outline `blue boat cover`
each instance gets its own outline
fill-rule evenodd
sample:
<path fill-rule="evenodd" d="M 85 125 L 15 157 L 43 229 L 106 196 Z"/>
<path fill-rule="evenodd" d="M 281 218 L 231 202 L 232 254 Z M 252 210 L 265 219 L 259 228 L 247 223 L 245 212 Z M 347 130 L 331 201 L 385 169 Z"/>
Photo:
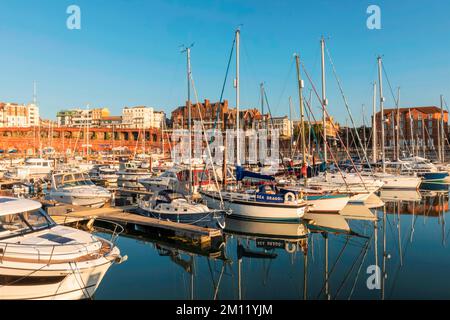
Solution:
<path fill-rule="evenodd" d="M 244 169 L 244 168 L 240 166 L 236 166 L 236 180 L 238 181 L 242 181 L 245 177 L 258 179 L 262 180 L 273 181 L 276 179 L 273 177 L 268 175 L 264 175 L 257 173 L 245 170 Z"/>

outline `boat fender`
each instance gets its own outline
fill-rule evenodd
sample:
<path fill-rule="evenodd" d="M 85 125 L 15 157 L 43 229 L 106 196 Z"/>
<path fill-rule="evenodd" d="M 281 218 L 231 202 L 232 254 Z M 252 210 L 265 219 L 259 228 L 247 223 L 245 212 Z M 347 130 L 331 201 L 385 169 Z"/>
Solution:
<path fill-rule="evenodd" d="M 293 192 L 289 192 L 285 194 L 284 198 L 285 202 L 294 202 L 295 200 L 295 194 Z"/>
<path fill-rule="evenodd" d="M 296 252 L 296 244 L 288 242 L 286 242 L 285 245 L 285 251 L 289 253 L 291 253 L 291 254 Z"/>

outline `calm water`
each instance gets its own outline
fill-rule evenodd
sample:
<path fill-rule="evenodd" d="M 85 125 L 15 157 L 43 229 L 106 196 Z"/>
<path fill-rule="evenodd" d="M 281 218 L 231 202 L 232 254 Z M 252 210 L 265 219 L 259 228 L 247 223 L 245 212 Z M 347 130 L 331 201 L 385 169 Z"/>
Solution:
<path fill-rule="evenodd" d="M 165 239 L 150 239 L 121 236 L 118 241 L 118 247 L 130 258 L 125 263 L 111 267 L 96 294 L 97 299 L 302 299 L 450 299 L 450 293 L 450 251 L 448 247 L 450 227 L 446 223 L 449 198 L 448 192 L 404 192 L 398 191 L 381 194 L 386 206 L 375 209 L 353 207 L 348 216 L 330 215 L 315 216 L 308 224 L 291 225 L 256 223 L 228 220 L 226 240 L 205 251 Z M 369 276 L 367 268 L 377 263 L 382 274 L 379 289 L 369 290 L 367 284 Z M 372 218 L 377 217 L 376 222 Z"/>

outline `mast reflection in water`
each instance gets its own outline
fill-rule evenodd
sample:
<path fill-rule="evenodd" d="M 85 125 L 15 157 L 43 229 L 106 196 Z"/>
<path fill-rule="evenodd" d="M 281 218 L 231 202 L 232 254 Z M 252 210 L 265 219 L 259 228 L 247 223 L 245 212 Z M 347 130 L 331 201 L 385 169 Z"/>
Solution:
<path fill-rule="evenodd" d="M 358 206 L 348 207 L 340 214 L 307 214 L 302 224 L 265 223 L 228 219 L 223 242 L 214 243 L 210 246 L 196 246 L 173 239 L 138 234 L 122 236 L 117 244 L 129 257 L 127 263 L 116 267 L 107 274 L 96 294 L 96 299 L 307 299 L 433 299 L 450 298 L 450 279 L 446 276 L 450 262 L 450 253 L 447 246 L 450 231 L 446 223 L 449 198 L 447 189 L 415 192 L 407 191 L 383 191 L 378 195 L 386 205 L 374 209 Z M 379 287 L 371 290 L 367 285 L 373 272 L 368 272 L 368 267 L 377 265 L 380 269 Z"/>

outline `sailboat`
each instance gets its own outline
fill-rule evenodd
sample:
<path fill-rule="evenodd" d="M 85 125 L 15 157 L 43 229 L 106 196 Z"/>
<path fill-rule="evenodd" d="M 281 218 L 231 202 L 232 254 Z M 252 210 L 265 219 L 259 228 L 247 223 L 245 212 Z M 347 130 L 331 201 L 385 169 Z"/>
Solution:
<path fill-rule="evenodd" d="M 384 132 L 385 128 L 384 123 L 384 103 L 385 99 L 383 94 L 382 63 L 382 57 L 377 57 L 378 67 L 379 89 L 380 98 L 381 140 L 382 166 L 382 173 L 375 173 L 374 177 L 381 179 L 384 183 L 383 188 L 386 189 L 412 189 L 417 190 L 421 183 L 421 178 L 414 176 L 410 175 L 392 174 L 386 173 L 385 146 L 385 139 Z M 397 108 L 399 102 L 397 100 Z M 373 134 L 377 134 L 377 132 L 373 132 Z M 400 124 L 397 124 L 398 129 Z M 375 117 L 375 113 L 373 116 Z"/>
<path fill-rule="evenodd" d="M 211 209 L 206 205 L 192 201 L 193 189 L 193 174 L 192 161 L 189 161 L 188 175 L 189 173 L 188 191 L 186 196 L 172 189 L 183 189 L 179 182 L 176 169 L 171 171 L 162 179 L 156 181 L 148 178 L 138 181 L 149 191 L 154 193 L 138 199 L 139 212 L 143 214 L 163 220 L 168 220 L 173 222 L 191 224 L 211 228 L 219 228 L 223 229 L 225 226 L 225 216 L 229 212 L 221 208 L 215 209 Z M 191 103 L 190 99 L 191 77 L 190 51 L 192 47 L 186 47 L 188 74 L 188 82 L 189 136 L 191 140 Z M 190 149 L 189 156 L 189 160 L 191 160 L 192 151 Z"/>
<path fill-rule="evenodd" d="M 244 219 L 267 221 L 297 222 L 302 218 L 306 211 L 307 205 L 306 201 L 298 193 L 280 190 L 274 186 L 266 185 L 259 186 L 259 189 L 249 189 L 245 190 L 238 185 L 232 185 L 222 191 L 204 190 L 200 192 L 208 206 L 218 209 L 224 208 L 231 209 L 231 216 Z M 241 167 L 240 158 L 240 115 L 239 111 L 240 97 L 239 66 L 240 52 L 240 28 L 235 31 L 236 55 L 236 77 L 235 81 L 236 91 L 236 119 L 237 141 L 236 182 L 239 183 L 246 176 L 274 182 L 274 177 L 263 175 L 245 170 Z"/>

